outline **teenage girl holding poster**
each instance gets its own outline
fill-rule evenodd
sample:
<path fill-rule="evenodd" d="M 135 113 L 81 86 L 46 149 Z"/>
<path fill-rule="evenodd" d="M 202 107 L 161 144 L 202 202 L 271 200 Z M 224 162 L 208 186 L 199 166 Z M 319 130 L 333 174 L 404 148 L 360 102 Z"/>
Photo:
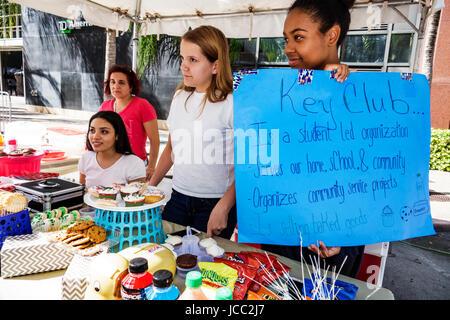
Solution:
<path fill-rule="evenodd" d="M 283 33 L 285 40 L 285 53 L 289 61 L 290 67 L 296 69 L 309 69 L 335 71 L 334 78 L 341 83 L 346 80 L 349 74 L 348 66 L 340 63 L 338 55 L 338 49 L 345 37 L 350 25 L 350 14 L 349 9 L 354 5 L 354 0 L 297 0 L 292 5 L 285 20 Z M 302 253 L 308 264 L 310 261 L 308 256 L 312 255 L 319 256 L 324 259 L 327 266 L 336 266 L 337 271 L 342 265 L 341 274 L 353 277 L 357 277 L 365 246 L 347 247 L 328 247 L 320 240 L 318 245 L 312 244 L 307 248 L 302 248 Z M 300 246 L 263 245 L 262 249 L 276 253 L 300 261 Z"/>

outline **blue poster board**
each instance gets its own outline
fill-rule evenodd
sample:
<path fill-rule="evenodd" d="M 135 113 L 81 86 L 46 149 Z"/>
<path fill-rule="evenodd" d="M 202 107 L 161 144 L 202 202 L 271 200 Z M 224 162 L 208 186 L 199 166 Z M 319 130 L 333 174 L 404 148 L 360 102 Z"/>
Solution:
<path fill-rule="evenodd" d="M 326 71 L 282 69 L 260 69 L 234 74 L 234 112 L 235 168 L 239 242 L 291 245 L 300 245 L 300 236 L 304 247 L 321 240 L 328 246 L 351 246 L 399 240 L 434 234 L 430 210 L 428 180 L 430 139 L 430 105 L 429 86 L 425 76 L 417 74 L 383 73 L 352 73 L 343 84 L 329 77 L 331 73 Z"/>

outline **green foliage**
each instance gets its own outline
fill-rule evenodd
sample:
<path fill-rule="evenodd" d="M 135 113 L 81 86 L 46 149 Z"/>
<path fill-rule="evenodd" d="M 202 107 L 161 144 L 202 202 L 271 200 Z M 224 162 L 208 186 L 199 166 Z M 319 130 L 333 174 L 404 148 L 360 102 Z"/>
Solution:
<path fill-rule="evenodd" d="M 14 3 L 10 3 L 6 0 L 0 0 L 0 28 L 2 28 L 0 32 L 0 38 L 9 38 L 14 37 L 13 32 L 15 32 L 10 29 L 20 24 L 20 17 L 18 22 L 16 15 L 21 15 L 21 9 L 20 5 Z"/>
<path fill-rule="evenodd" d="M 244 46 L 243 45 L 242 40 L 238 39 L 229 39 L 230 57 L 230 62 L 232 63 L 238 60 L 239 54 L 242 50 Z"/>
<path fill-rule="evenodd" d="M 161 34 L 159 40 L 157 39 L 157 35 L 153 35 L 141 36 L 139 42 L 137 68 L 137 74 L 141 79 L 147 72 L 152 75 L 156 75 L 161 64 L 163 58 L 168 59 L 163 62 L 173 66 L 180 62 L 179 54 L 180 38 Z"/>
<path fill-rule="evenodd" d="M 284 51 L 284 39 L 280 38 L 264 38 L 260 39 L 260 45 L 263 51 L 267 57 L 267 62 L 281 62 L 286 61 L 286 57 Z"/>
<path fill-rule="evenodd" d="M 158 43 L 156 35 L 152 35 L 148 36 L 141 36 L 139 41 L 138 56 L 138 61 L 137 66 L 138 74 L 141 78 L 144 75 L 145 71 L 148 67 L 154 66 L 157 59 L 158 51 Z"/>
<path fill-rule="evenodd" d="M 450 129 L 431 129 L 430 159 L 430 170 L 450 171 Z"/>

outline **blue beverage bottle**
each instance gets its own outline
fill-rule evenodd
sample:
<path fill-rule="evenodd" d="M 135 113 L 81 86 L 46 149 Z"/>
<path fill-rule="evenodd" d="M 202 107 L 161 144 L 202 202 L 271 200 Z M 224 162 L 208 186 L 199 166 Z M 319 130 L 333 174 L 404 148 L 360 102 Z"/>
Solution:
<path fill-rule="evenodd" d="M 148 300 L 176 300 L 179 296 L 179 289 L 172 285 L 173 279 L 173 274 L 168 270 L 162 269 L 157 271 L 153 275 L 153 285 L 147 289 L 146 294 Z"/>

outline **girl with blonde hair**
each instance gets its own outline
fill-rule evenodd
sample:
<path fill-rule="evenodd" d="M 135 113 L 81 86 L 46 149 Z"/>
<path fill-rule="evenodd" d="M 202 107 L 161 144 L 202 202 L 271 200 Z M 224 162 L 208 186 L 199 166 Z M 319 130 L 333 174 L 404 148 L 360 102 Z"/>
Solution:
<path fill-rule="evenodd" d="M 173 190 L 171 198 L 164 208 L 162 215 L 163 219 L 187 226 L 191 226 L 207 233 L 208 237 L 215 235 L 230 239 L 236 224 L 234 169 L 233 102 L 233 81 L 229 57 L 229 46 L 226 38 L 220 30 L 211 26 L 201 26 L 185 33 L 181 38 L 180 51 L 183 80 L 178 87 L 173 98 L 167 120 L 169 131 L 168 142 L 161 156 L 150 182 L 151 185 L 157 185 L 173 165 Z"/>

